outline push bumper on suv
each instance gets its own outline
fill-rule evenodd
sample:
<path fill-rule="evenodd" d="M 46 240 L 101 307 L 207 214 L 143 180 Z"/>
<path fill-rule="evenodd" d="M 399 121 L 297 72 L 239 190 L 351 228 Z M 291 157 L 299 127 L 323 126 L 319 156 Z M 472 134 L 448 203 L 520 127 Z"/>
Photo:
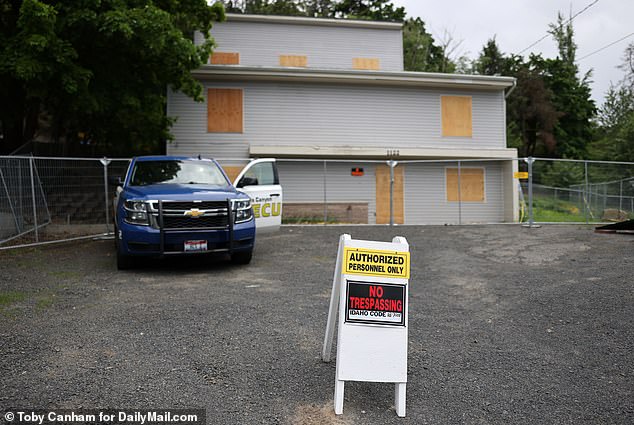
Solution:
<path fill-rule="evenodd" d="M 235 222 L 236 211 L 232 207 L 231 199 L 224 201 L 148 201 L 146 207 L 150 225 L 132 224 L 122 219 L 119 225 L 119 229 L 120 253 L 126 255 L 140 255 L 157 256 L 176 254 L 191 254 L 221 252 L 231 253 L 253 250 L 255 238 L 255 227 L 253 217 L 244 222 Z M 187 250 L 185 246 L 204 247 L 201 249 Z"/>

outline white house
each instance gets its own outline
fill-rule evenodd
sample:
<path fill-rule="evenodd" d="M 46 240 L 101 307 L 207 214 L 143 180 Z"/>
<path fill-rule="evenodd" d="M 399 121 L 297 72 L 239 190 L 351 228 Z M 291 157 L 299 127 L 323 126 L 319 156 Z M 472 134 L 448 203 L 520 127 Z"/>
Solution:
<path fill-rule="evenodd" d="M 249 157 L 278 157 L 279 177 L 284 186 L 284 211 L 313 211 L 319 216 L 323 210 L 324 192 L 332 214 L 340 217 L 345 210 L 352 221 L 371 223 L 389 222 L 389 168 L 384 162 L 372 163 L 363 161 L 395 159 L 400 163 L 395 169 L 393 209 L 396 223 L 429 224 L 517 221 L 517 182 L 514 178 L 517 151 L 506 147 L 505 97 L 515 85 L 515 78 L 467 75 L 408 72 L 403 71 L 402 23 L 229 14 L 226 22 L 215 25 L 212 32 L 218 46 L 208 63 L 193 73 L 204 85 L 206 101 L 198 104 L 179 92 L 169 91 L 167 114 L 178 118 L 172 130 L 175 140 L 167 145 L 167 154 L 201 155 L 218 158 L 229 173 L 234 174 Z M 466 162 L 406 163 L 410 160 L 472 160 Z M 290 158 L 316 161 L 289 162 Z M 339 160 L 324 164 L 323 159 Z"/>

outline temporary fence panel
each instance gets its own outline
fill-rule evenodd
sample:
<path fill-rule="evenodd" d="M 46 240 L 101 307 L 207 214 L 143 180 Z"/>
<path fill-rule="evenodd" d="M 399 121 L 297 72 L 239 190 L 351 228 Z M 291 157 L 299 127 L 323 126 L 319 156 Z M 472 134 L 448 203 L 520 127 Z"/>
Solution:
<path fill-rule="evenodd" d="M 562 160 L 540 158 L 420 160 L 377 160 L 297 159 L 282 158 L 277 160 L 280 180 L 284 191 L 283 224 L 461 224 L 515 222 L 520 214 L 523 221 L 531 223 L 558 222 L 606 222 L 634 218 L 634 163 Z M 0 158 L 0 247 L 11 245 L 72 238 L 112 232 L 114 186 L 108 183 L 108 177 L 124 177 L 129 159 L 67 158 L 12 156 Z M 219 160 L 233 181 L 244 165 L 247 159 Z"/>
<path fill-rule="evenodd" d="M 533 222 L 584 222 L 591 223 L 600 222 L 621 221 L 634 217 L 634 163 L 545 159 L 535 159 L 532 167 L 533 215 Z M 528 191 L 528 183 L 526 183 L 523 190 Z"/>
<path fill-rule="evenodd" d="M 37 165 L 32 158 L 0 157 L 0 242 L 8 241 L 32 233 L 35 240 L 39 240 L 39 229 L 51 222 L 51 217 L 47 205 Z"/>
<path fill-rule="evenodd" d="M 399 163 L 405 170 L 405 224 L 458 224 L 503 222 L 505 218 L 505 211 L 503 163 L 498 161 L 444 161 L 440 162 L 428 161 Z"/>
<path fill-rule="evenodd" d="M 322 160 L 318 161 L 300 161 L 281 159 L 277 161 L 280 179 L 284 192 L 283 223 L 343 223 L 376 224 L 376 207 L 377 191 L 375 170 L 384 165 L 379 162 Z"/>
<path fill-rule="evenodd" d="M 95 158 L 11 157 L 0 157 L 0 213 L 2 217 L 0 224 L 0 244 L 25 244 L 43 241 L 64 239 L 87 235 L 105 233 L 112 231 L 112 200 L 116 189 L 108 184 L 108 176 L 123 176 L 127 168 L 128 160 L 111 160 L 105 161 Z M 11 209 L 17 218 L 12 230 L 7 217 Z M 31 180 L 31 168 L 34 172 Z"/>

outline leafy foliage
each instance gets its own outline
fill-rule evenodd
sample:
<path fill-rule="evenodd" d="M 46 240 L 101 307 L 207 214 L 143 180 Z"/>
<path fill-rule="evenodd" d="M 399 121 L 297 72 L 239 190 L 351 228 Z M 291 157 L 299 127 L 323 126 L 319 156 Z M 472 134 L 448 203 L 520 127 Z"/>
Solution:
<path fill-rule="evenodd" d="M 606 100 L 599 110 L 598 119 L 600 126 L 596 140 L 590 145 L 589 152 L 594 159 L 634 162 L 634 43 L 630 43 L 626 49 L 624 59 L 620 68 L 624 70 L 625 74 L 621 82 L 611 87 L 606 95 Z M 630 171 L 630 175 L 634 175 L 634 171 Z"/>
<path fill-rule="evenodd" d="M 559 13 L 557 23 L 550 26 L 550 31 L 558 45 L 559 56 L 553 59 L 531 54 L 528 59 L 515 55 L 505 56 L 498 47 L 494 38 L 488 41 L 473 66 L 475 72 L 488 75 L 505 75 L 517 77 L 517 88 L 507 100 L 507 117 L 509 137 L 512 145 L 519 148 L 519 154 L 523 156 L 543 156 L 559 158 L 585 158 L 587 154 L 587 146 L 594 133 L 593 119 L 596 114 L 596 108 L 591 98 L 590 73 L 580 77 L 578 68 L 575 63 L 576 47 L 572 24 L 564 22 L 563 16 Z"/>
<path fill-rule="evenodd" d="M 170 120 L 165 113 L 166 86 L 171 86 L 196 99 L 202 99 L 202 87 L 189 73 L 206 61 L 214 44 L 209 32 L 213 21 L 224 20 L 224 10 L 220 4 L 209 6 L 205 0 L 108 0 L 89 2 L 78 0 L 51 2 L 39 0 L 1 0 L 0 5 L 0 91 L 3 101 L 0 105 L 0 119 L 3 135 L 0 151 L 7 152 L 36 136 L 39 122 L 44 119 L 50 123 L 52 140 L 64 141 L 68 150 L 78 139 L 78 134 L 107 149 L 113 155 L 133 147 L 134 152 L 154 151 L 168 139 Z M 191 36 L 196 29 L 205 36 L 205 42 L 196 47 Z"/>
<path fill-rule="evenodd" d="M 431 34 L 427 33 L 424 22 L 419 18 L 411 18 L 405 21 L 403 28 L 404 68 L 407 71 L 434 72 L 447 72 L 452 64 L 447 59 L 442 48 L 435 44 L 435 42 Z"/>

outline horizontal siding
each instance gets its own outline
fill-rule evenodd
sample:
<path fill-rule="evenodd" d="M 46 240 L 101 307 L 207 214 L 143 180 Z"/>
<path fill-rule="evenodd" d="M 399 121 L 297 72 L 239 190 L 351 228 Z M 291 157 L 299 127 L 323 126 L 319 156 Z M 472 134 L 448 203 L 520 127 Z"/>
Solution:
<path fill-rule="evenodd" d="M 308 84 L 281 84 L 266 82 L 241 83 L 237 82 L 204 82 L 205 87 L 228 87 L 244 89 L 244 134 L 207 133 L 206 103 L 198 103 L 179 93 L 169 93 L 168 114 L 178 118 L 172 130 L 176 140 L 168 151 L 188 154 L 201 152 L 219 156 L 247 155 L 249 144 L 262 145 L 312 145 L 401 148 L 416 147 L 483 149 L 490 148 L 505 148 L 504 125 L 504 101 L 502 92 L 464 91 L 415 88 L 355 86 Z M 473 95 L 473 137 L 441 137 L 440 95 Z"/>
<path fill-rule="evenodd" d="M 375 223 L 376 204 L 375 199 L 375 183 L 374 164 L 360 162 L 340 163 L 328 162 L 326 176 L 326 202 L 368 202 L 368 223 Z M 323 162 L 292 162 L 280 160 L 277 162 L 280 181 L 283 188 L 284 202 L 309 202 L 324 203 L 324 167 Z M 350 176 L 352 167 L 364 167 L 364 176 L 358 177 Z"/>
<path fill-rule="evenodd" d="M 353 58 L 363 57 L 368 58 L 378 58 L 380 62 L 380 69 L 386 71 L 403 71 L 402 36 L 400 29 L 383 29 L 357 28 L 271 23 L 243 22 L 229 22 L 214 24 L 211 33 L 217 45 L 216 50 L 220 52 L 238 52 L 240 56 L 240 65 L 251 66 L 279 66 L 279 55 L 306 55 L 308 59 L 308 67 L 328 69 L 352 69 Z M 202 36 L 197 33 L 196 40 L 199 44 L 202 40 Z"/>
<path fill-rule="evenodd" d="M 501 163 L 470 162 L 461 164 L 465 167 L 485 167 L 485 202 L 462 202 L 460 213 L 458 202 L 448 202 L 446 196 L 445 167 L 457 167 L 457 163 L 434 163 L 407 164 L 405 170 L 404 195 L 405 224 L 458 224 L 460 215 L 462 224 L 504 222 L 504 197 L 502 167 Z"/>

